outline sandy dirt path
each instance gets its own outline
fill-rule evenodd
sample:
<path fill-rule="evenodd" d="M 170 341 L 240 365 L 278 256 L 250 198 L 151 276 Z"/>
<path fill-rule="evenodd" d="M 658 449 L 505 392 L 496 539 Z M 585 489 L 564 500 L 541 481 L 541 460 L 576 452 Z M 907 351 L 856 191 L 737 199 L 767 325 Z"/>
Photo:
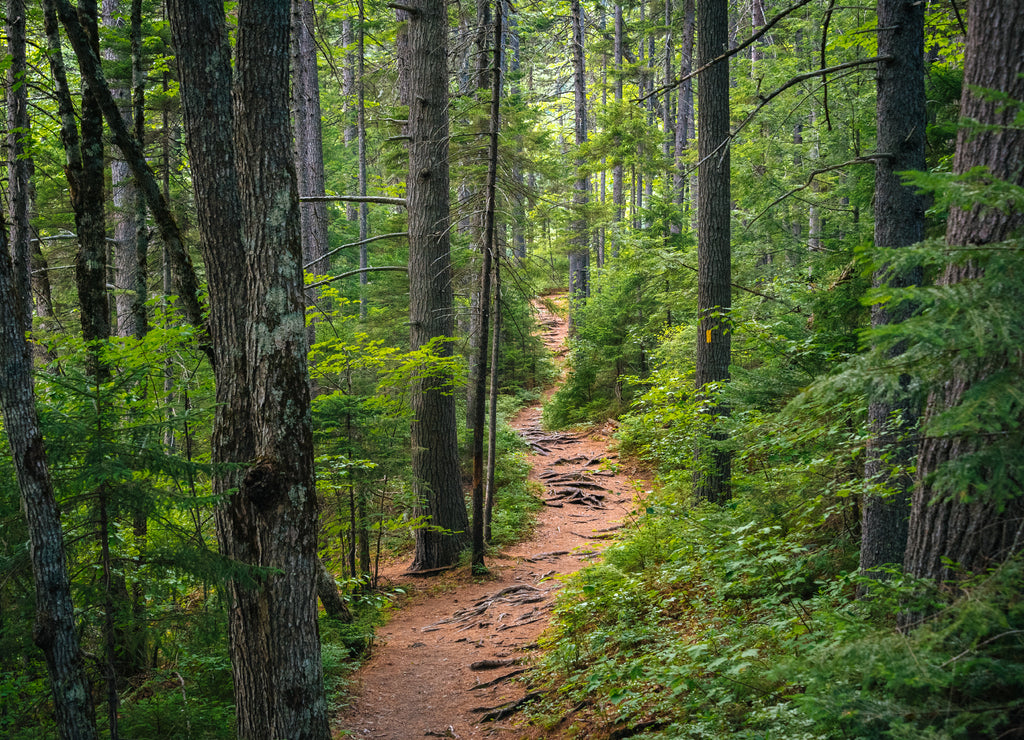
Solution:
<path fill-rule="evenodd" d="M 472 738 L 519 738 L 529 731 L 515 726 L 516 716 L 485 720 L 486 714 L 527 695 L 527 686 L 512 679 L 525 674 L 537 649 L 538 637 L 547 626 L 561 576 L 576 571 L 595 558 L 619 529 L 629 525 L 635 489 L 633 479 L 618 470 L 615 454 L 608 451 L 608 429 L 553 433 L 542 430 L 540 404 L 521 410 L 512 425 L 531 446 L 531 479 L 542 483 L 548 502 L 530 539 L 486 558 L 490 576 L 473 578 L 466 567 L 430 578 L 406 576 L 407 561 L 394 563 L 383 570 L 384 582 L 402 586 L 408 592 L 388 623 L 378 631 L 370 658 L 354 676 L 350 706 L 334 719 L 335 736 L 398 740 L 427 737 Z M 547 344 L 563 357 L 567 329 L 564 318 L 538 305 L 538 317 Z"/>

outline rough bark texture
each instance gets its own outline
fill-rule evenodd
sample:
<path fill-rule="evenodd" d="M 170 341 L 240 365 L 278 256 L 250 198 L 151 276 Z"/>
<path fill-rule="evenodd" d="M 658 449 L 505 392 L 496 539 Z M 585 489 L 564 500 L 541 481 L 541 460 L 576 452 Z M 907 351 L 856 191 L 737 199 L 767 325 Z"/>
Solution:
<path fill-rule="evenodd" d="M 583 169 L 585 162 L 577 157 L 576 164 L 578 172 L 573 191 L 573 219 L 570 225 L 569 272 L 569 284 L 571 300 L 574 307 L 582 303 L 589 295 L 590 230 L 585 209 L 589 202 L 590 179 Z M 574 92 L 575 144 L 579 149 L 588 139 L 583 19 L 579 0 L 572 0 L 571 11 Z"/>
<path fill-rule="evenodd" d="M 497 188 L 498 138 L 500 126 L 501 79 L 501 58 L 500 47 L 503 30 L 503 10 L 500 0 L 495 5 L 494 35 L 489 133 L 488 164 L 480 281 L 480 317 L 477 341 L 475 406 L 473 410 L 472 535 L 472 563 L 474 568 L 484 568 L 485 530 L 484 430 L 490 328 L 492 259 L 497 260 L 495 219 Z"/>
<path fill-rule="evenodd" d="M 23 330 L 30 330 L 32 322 L 31 265 L 29 208 L 30 202 L 29 195 L 31 160 L 27 158 L 27 143 L 30 139 L 28 107 L 28 86 L 26 78 L 26 26 L 24 0 L 7 0 L 5 25 L 10 59 L 6 82 L 7 122 L 8 210 L 10 222 L 10 249 L 13 262 L 14 278 L 12 285 L 17 302 L 22 306 L 18 312 L 24 320 Z"/>
<path fill-rule="evenodd" d="M 912 188 L 903 185 L 897 172 L 925 169 L 924 7 L 913 0 L 879 0 L 879 38 L 878 55 L 892 59 L 879 63 L 877 79 L 877 150 L 888 155 L 876 162 L 874 239 L 876 247 L 902 247 L 918 243 L 924 236 L 924 201 Z M 911 478 L 907 472 L 893 477 L 888 475 L 893 466 L 908 467 L 916 452 L 916 442 L 900 439 L 917 424 L 918 405 L 906 394 L 876 396 L 869 401 L 868 423 L 871 434 L 866 453 L 865 478 L 888 486 L 889 496 L 868 496 L 863 504 L 860 567 L 863 573 L 886 563 L 901 563 L 905 554 Z M 873 276 L 875 285 L 907 286 L 921 282 L 920 269 L 896 276 L 884 267 Z M 877 304 L 871 310 L 872 326 L 879 327 L 906 319 L 906 309 L 897 315 Z M 898 428 L 891 423 L 895 413 L 903 418 Z M 908 377 L 900 382 L 903 387 L 910 381 Z"/>
<path fill-rule="evenodd" d="M 943 560 L 948 559 L 975 573 L 1000 562 L 1024 545 L 1024 500 L 1018 495 L 1002 506 L 977 495 L 968 501 L 974 492 L 966 490 L 953 497 L 938 498 L 929 478 L 939 467 L 977 449 L 979 440 L 956 436 L 925 437 L 918 459 L 919 483 L 913 494 L 905 570 L 913 575 L 941 580 L 953 575 Z M 980 132 L 962 128 L 958 135 L 954 171 L 960 174 L 976 166 L 987 166 L 993 175 L 1024 186 L 1024 130 L 1012 126 L 1016 108 L 983 99 L 974 88 L 996 90 L 1014 100 L 1024 100 L 1024 62 L 1018 35 L 1007 31 L 1024 16 L 1024 0 L 975 0 L 969 5 L 968 32 L 961 116 L 990 127 Z M 1024 225 L 1024 213 L 954 209 L 948 218 L 946 242 L 951 245 L 981 245 L 1002 241 Z M 925 425 L 938 414 L 960 403 L 967 389 L 997 372 L 1019 365 L 1019 351 L 1001 359 L 991 357 L 984 368 L 961 366 L 951 380 L 931 393 L 925 412 Z M 949 266 L 939 284 L 950 285 L 981 277 L 977 266 Z M 1020 470 L 1010 470 L 1009 477 L 1020 481 Z"/>
<path fill-rule="evenodd" d="M 325 179 L 321 124 L 320 90 L 318 77 L 317 50 L 314 36 L 315 14 L 312 0 L 292 0 L 292 54 L 293 60 L 292 95 L 295 135 L 295 159 L 300 197 L 325 195 Z M 329 262 L 324 258 L 328 249 L 328 226 L 327 203 L 323 201 L 302 202 L 300 209 L 303 261 L 310 265 L 310 272 L 319 275 L 328 274 Z M 314 288 L 307 297 L 311 301 L 315 300 L 316 292 Z M 315 340 L 315 330 L 310 327 L 310 341 Z"/>
<path fill-rule="evenodd" d="M 136 206 L 138 195 L 130 167 L 116 144 L 110 150 L 110 169 L 113 210 L 112 214 L 114 243 L 113 247 L 115 268 L 114 276 L 117 331 L 118 336 L 136 336 L 141 334 L 145 324 L 145 309 L 146 291 L 144 251 L 141 263 L 137 241 L 139 226 Z M 129 79 L 111 79 L 111 93 L 126 124 L 131 125 L 134 119 Z M 102 18 L 104 26 L 114 32 L 122 31 L 125 25 L 123 17 L 124 8 L 121 0 L 102 0 Z M 103 51 L 104 58 L 123 65 L 126 60 L 118 58 L 114 50 L 106 47 Z"/>
<path fill-rule="evenodd" d="M 14 463 L 30 540 L 30 556 L 36 595 L 36 614 L 32 640 L 44 653 L 53 696 L 58 732 L 62 738 L 87 740 L 97 737 L 91 694 L 77 634 L 59 514 L 47 463 L 32 387 L 32 361 L 22 328 L 24 324 L 24 303 L 14 288 L 15 276 L 7 245 L 6 226 L 0 223 L 0 378 L 0 397 L 4 426 Z"/>
<path fill-rule="evenodd" d="M 448 150 L 447 10 L 444 0 L 421 0 L 408 20 L 409 164 L 407 199 L 409 229 L 410 339 L 412 348 L 416 350 L 437 337 L 451 337 L 454 330 L 452 277 L 449 232 L 450 220 Z M 418 381 L 412 392 L 412 464 L 418 513 L 427 517 L 429 528 L 417 528 L 413 570 L 427 570 L 454 564 L 468 538 L 468 518 L 460 482 L 456 429 L 455 401 L 450 377 L 434 376 Z M 442 351 L 449 354 L 452 348 L 446 343 Z"/>
<path fill-rule="evenodd" d="M 625 31 L 622 5 L 616 4 L 614 18 L 614 47 L 615 77 L 615 103 L 621 103 L 623 99 L 623 76 L 624 37 Z M 621 161 L 617 161 L 612 165 L 614 220 L 615 224 L 622 221 L 624 214 L 623 210 L 624 202 L 624 173 Z M 612 255 L 617 256 L 617 233 L 612 243 Z M 615 144 L 619 146 L 621 142 L 617 140 Z"/>
<path fill-rule="evenodd" d="M 179 64 L 187 137 L 210 290 L 211 336 L 215 358 L 218 404 L 213 443 L 214 461 L 246 464 L 242 473 L 225 472 L 215 478 L 215 491 L 223 495 L 238 487 L 217 510 L 218 539 L 223 552 L 241 564 L 280 571 L 232 583 L 229 629 L 240 737 L 329 738 L 324 699 L 315 606 L 319 562 L 316 556 L 317 507 L 312 474 L 312 446 L 306 365 L 301 241 L 296 177 L 292 155 L 288 91 L 289 47 L 289 3 L 285 0 L 241 4 L 238 17 L 237 78 L 232 97 L 231 66 L 223 6 L 216 2 L 169 2 L 169 12 Z"/>
<path fill-rule="evenodd" d="M 685 79 L 678 91 L 677 102 L 675 137 L 675 166 L 673 174 L 673 190 L 676 204 L 681 206 L 685 203 L 686 177 L 685 153 L 689 146 L 693 124 L 693 110 L 692 81 L 689 76 L 693 68 L 693 58 L 695 27 L 695 17 L 694 0 L 684 0 L 683 23 L 683 32 L 681 41 L 679 75 Z M 681 233 L 683 224 L 681 221 L 672 225 L 672 233 Z"/>
<path fill-rule="evenodd" d="M 728 315 L 731 305 L 730 185 L 729 118 L 729 62 L 723 61 L 709 68 L 698 77 L 699 122 L 698 126 L 699 182 L 698 213 L 698 310 L 700 322 L 697 340 L 696 385 L 698 392 L 707 384 L 726 381 L 729 377 L 731 337 Z M 726 0 L 700 0 L 697 7 L 698 66 L 702 67 L 726 51 L 728 43 L 728 10 Z M 699 451 L 695 479 L 695 491 L 700 500 L 719 501 L 729 498 L 730 492 L 731 453 L 717 448 Z M 720 434 L 711 433 L 712 441 L 720 441 Z"/>

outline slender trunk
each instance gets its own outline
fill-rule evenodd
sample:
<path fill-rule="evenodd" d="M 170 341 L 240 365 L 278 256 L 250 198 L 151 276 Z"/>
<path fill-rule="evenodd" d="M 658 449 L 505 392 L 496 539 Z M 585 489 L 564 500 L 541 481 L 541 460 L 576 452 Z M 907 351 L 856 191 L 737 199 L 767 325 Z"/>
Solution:
<path fill-rule="evenodd" d="M 35 589 L 36 609 L 32 640 L 44 653 L 53 698 L 58 735 L 69 740 L 91 740 L 97 736 L 91 693 L 77 632 L 59 512 L 49 471 L 32 385 L 32 360 L 22 327 L 25 321 L 23 300 L 14 288 L 16 279 L 7 243 L 6 226 L 0 222 L 0 375 L 5 379 L 0 385 L 0 404 L 29 534 L 29 552 Z"/>
<path fill-rule="evenodd" d="M 365 17 L 364 0 L 358 0 L 357 89 L 358 179 L 359 196 L 367 196 L 367 137 L 365 110 Z M 360 319 L 365 320 L 367 316 L 367 291 L 369 276 L 365 270 L 368 266 L 368 245 L 365 243 L 369 233 L 368 214 L 368 204 L 364 202 L 359 204 L 359 238 L 361 242 L 359 256 L 360 269 L 365 271 L 360 273 Z"/>
<path fill-rule="evenodd" d="M 693 123 L 692 81 L 688 79 L 679 87 L 677 98 L 675 141 L 675 165 L 673 181 L 673 189 L 676 204 L 680 206 L 679 221 L 673 224 L 673 233 L 682 233 L 684 215 L 682 207 L 686 201 L 686 167 L 684 159 L 685 152 L 689 147 L 690 135 Z M 692 71 L 694 39 L 694 0 L 684 0 L 684 22 L 680 53 L 680 78 L 688 78 Z"/>
<path fill-rule="evenodd" d="M 481 273 L 480 319 L 476 363 L 476 385 L 473 434 L 473 477 L 472 500 L 473 507 L 472 546 L 472 564 L 474 569 L 484 569 L 485 529 L 485 500 L 483 430 L 484 425 L 491 295 L 491 267 L 496 251 L 495 222 L 498 155 L 498 137 L 500 126 L 501 72 L 500 47 L 503 30 L 502 6 L 500 0 L 495 5 L 493 59 L 490 112 L 488 164 Z"/>
<path fill-rule="evenodd" d="M 624 28 L 623 9 L 621 5 L 615 5 L 614 39 L 615 77 L 615 100 L 617 104 L 621 104 L 623 100 L 623 62 Z M 614 223 L 619 224 L 624 218 L 624 173 L 622 160 L 618 159 L 613 164 L 612 174 L 613 182 L 613 192 L 612 196 L 614 211 Z M 612 248 L 612 256 L 616 258 L 618 247 L 617 243 L 618 235 L 616 231 L 613 235 Z M 618 151 L 621 147 L 621 138 L 616 138 L 614 150 Z"/>
<path fill-rule="evenodd" d="M 24 0 L 7 0 L 5 24 L 10 59 L 6 82 L 7 120 L 8 213 L 10 221 L 10 248 L 14 272 L 13 290 L 20 308 L 17 313 L 23 318 L 22 331 L 29 331 L 32 327 L 32 264 L 30 241 L 31 237 L 29 188 L 32 162 L 29 158 L 27 145 L 30 141 L 28 106 L 28 89 L 26 55 L 26 24 Z"/>
<path fill-rule="evenodd" d="M 320 89 L 318 75 L 317 49 L 314 35 L 315 27 L 315 11 L 312 0 L 292 0 L 292 110 L 295 133 L 295 159 L 300 197 L 325 195 L 325 177 L 321 123 Z M 324 258 L 328 250 L 328 218 L 326 201 L 302 202 L 300 208 L 303 260 L 313 274 L 326 275 L 330 264 Z M 315 324 L 311 324 L 307 333 L 310 343 L 315 341 Z M 311 288 L 307 296 L 307 302 L 313 303 L 317 300 L 316 290 Z"/>
<path fill-rule="evenodd" d="M 574 186 L 572 222 L 570 226 L 569 275 L 570 293 L 574 308 L 580 306 L 589 295 L 589 272 L 590 238 L 586 208 L 589 202 L 590 178 L 583 169 L 585 162 L 578 156 L 576 161 L 577 175 Z M 578 150 L 587 140 L 587 118 L 583 15 L 579 0 L 571 0 L 572 47 L 574 87 L 575 143 Z"/>
<path fill-rule="evenodd" d="M 497 407 L 499 391 L 499 367 L 502 321 L 501 292 L 501 256 L 499 251 L 493 262 L 494 281 L 493 286 L 493 307 L 494 323 L 491 353 L 490 383 L 489 394 L 488 444 L 486 478 L 486 494 L 484 512 L 484 536 L 487 543 L 492 542 L 492 520 L 496 494 L 495 479 L 497 448 Z"/>

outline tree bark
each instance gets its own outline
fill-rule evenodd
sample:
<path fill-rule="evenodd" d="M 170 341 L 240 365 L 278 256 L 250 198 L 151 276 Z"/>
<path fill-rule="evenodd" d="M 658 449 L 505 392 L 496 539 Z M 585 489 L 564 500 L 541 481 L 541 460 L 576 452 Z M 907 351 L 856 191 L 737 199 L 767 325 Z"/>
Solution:
<path fill-rule="evenodd" d="M 32 328 L 31 237 L 29 214 L 30 200 L 29 195 L 31 162 L 26 144 L 30 141 L 28 106 L 28 86 L 26 56 L 26 24 L 24 0 L 7 0 L 5 24 L 10 60 L 6 81 L 7 121 L 8 210 L 10 222 L 10 247 L 14 273 L 14 281 L 11 286 L 21 307 L 18 312 L 24 321 L 21 329 L 26 332 Z"/>
<path fill-rule="evenodd" d="M 924 7 L 913 0 L 880 0 L 878 7 L 879 23 L 878 56 L 891 58 L 879 63 L 877 79 L 877 150 L 887 156 L 876 160 L 874 246 L 897 248 L 915 244 L 924 237 L 924 201 L 913 188 L 903 185 L 897 172 L 925 169 Z M 861 572 L 868 573 L 882 564 L 902 563 L 905 551 L 909 513 L 909 492 L 913 482 L 907 469 L 916 453 L 916 442 L 905 438 L 916 425 L 919 407 L 906 390 L 910 377 L 900 378 L 901 392 L 894 396 L 879 393 L 869 400 L 868 424 L 871 435 L 866 450 L 865 478 L 890 489 L 886 496 L 867 496 L 862 508 Z M 902 287 L 921 283 L 921 270 L 895 275 L 884 266 L 874 275 L 874 284 Z M 873 328 L 895 323 L 907 318 L 907 309 L 896 314 L 877 304 L 870 310 Z M 902 471 L 894 477 L 888 474 L 897 465 Z"/>
<path fill-rule="evenodd" d="M 689 146 L 693 127 L 693 105 L 691 72 L 693 68 L 694 37 L 695 33 L 694 0 L 684 0 L 683 21 L 683 31 L 680 55 L 680 78 L 684 80 L 679 89 L 677 97 L 675 140 L 675 167 L 673 175 L 673 189 L 676 204 L 680 206 L 679 221 L 673 224 L 672 233 L 682 233 L 684 215 L 682 208 L 686 200 L 686 173 L 684 155 Z"/>
<path fill-rule="evenodd" d="M 495 2 L 493 58 L 489 129 L 488 164 L 480 281 L 480 315 L 476 357 L 476 391 L 473 396 L 475 406 L 473 410 L 472 539 L 472 567 L 478 570 L 485 569 L 484 556 L 486 536 L 484 461 L 484 433 L 487 369 L 490 327 L 492 260 L 496 260 L 495 214 L 496 208 L 498 153 L 498 136 L 500 127 L 501 71 L 501 42 L 503 31 L 502 2 Z"/>
<path fill-rule="evenodd" d="M 728 381 L 731 344 L 731 328 L 728 315 L 731 307 L 730 179 L 729 124 L 729 68 L 727 59 L 709 67 L 698 77 L 698 152 L 701 163 L 699 168 L 698 225 L 698 307 L 699 323 L 696 364 L 696 389 L 701 394 L 706 385 Z M 694 474 L 695 490 L 698 499 L 717 503 L 730 497 L 731 453 L 720 446 L 724 439 L 721 433 L 712 429 L 709 433 L 710 445 L 698 451 Z M 724 53 L 728 47 L 728 8 L 725 0 L 700 0 L 697 7 L 698 67 L 702 66 Z M 709 410 L 713 416 L 723 416 L 726 410 L 718 406 Z"/>
<path fill-rule="evenodd" d="M 139 234 L 138 212 L 136 207 L 138 195 L 130 167 L 116 144 L 110 151 L 110 170 L 113 207 L 114 261 L 115 265 L 114 284 L 117 290 L 115 297 L 117 334 L 122 337 L 139 336 L 144 332 L 146 291 L 145 260 L 143 251 L 141 263 L 137 239 Z M 129 79 L 112 79 L 110 91 L 126 124 L 133 124 L 132 86 Z M 124 29 L 123 6 L 122 0 L 102 0 L 102 24 L 113 31 Z M 103 57 L 123 66 L 125 59 L 119 59 L 112 49 L 104 48 Z"/>
<path fill-rule="evenodd" d="M 1007 473 L 1019 486 L 1010 501 L 996 502 L 969 489 L 948 496 L 935 486 L 932 477 L 940 468 L 978 450 L 983 441 L 963 435 L 924 437 L 917 464 L 919 482 L 913 493 L 905 570 L 913 575 L 942 581 L 955 575 L 946 560 L 959 564 L 968 573 L 976 573 L 998 564 L 1024 546 L 1024 501 L 1019 492 L 1020 469 Z M 1016 107 L 984 98 L 979 89 L 996 91 L 1010 100 L 1024 100 L 1024 60 L 1017 35 L 1006 31 L 1024 15 L 1024 0 L 974 0 L 968 7 L 968 30 L 961 118 L 981 124 L 981 131 L 963 126 L 958 134 L 953 172 L 962 173 L 976 166 L 986 166 L 993 177 L 1024 186 L 1024 133 L 1014 122 Z M 977 207 L 967 210 L 954 208 L 948 217 L 946 242 L 951 246 L 988 244 L 1003 241 L 1024 225 L 1024 215 L 1019 211 L 1007 212 Z M 924 429 L 940 414 L 960 404 L 968 389 L 1011 367 L 1019 374 L 1019 348 L 1011 347 L 1003 357 L 988 357 L 981 368 L 960 360 L 951 379 L 930 394 L 924 414 Z M 982 271 L 974 264 L 948 266 L 938 284 L 953 285 L 982 278 Z"/>
<path fill-rule="evenodd" d="M 14 289 L 16 278 L 8 249 L 5 225 L 0 224 L 0 375 L 5 379 L 0 385 L 0 402 L 5 430 L 13 459 L 29 536 L 29 549 L 36 595 L 36 608 L 33 641 L 44 653 L 53 698 L 58 734 L 69 740 L 90 740 L 97 737 L 94 710 L 82 653 L 79 645 L 59 513 L 49 472 L 32 386 L 32 360 L 22 327 L 25 323 L 23 298 Z"/>
<path fill-rule="evenodd" d="M 589 202 L 590 179 L 583 168 L 586 163 L 578 155 L 576 161 L 577 174 L 573 194 L 573 214 L 570 226 L 569 273 L 570 294 L 573 308 L 577 308 L 589 297 L 589 280 L 590 238 L 586 209 Z M 574 90 L 575 142 L 577 149 L 586 143 L 588 137 L 583 18 L 580 0 L 571 0 L 572 47 Z"/>
<path fill-rule="evenodd" d="M 321 111 L 316 42 L 314 37 L 315 12 L 312 0 L 292 0 L 292 93 L 295 139 L 295 159 L 300 197 L 325 196 L 325 179 L 321 119 Z M 327 275 L 329 262 L 324 258 L 328 250 L 328 226 L 327 203 L 323 201 L 308 201 L 301 204 L 300 209 L 303 261 L 314 275 Z M 308 333 L 310 342 L 315 342 L 315 324 L 311 324 Z M 317 298 L 315 289 L 309 291 L 308 302 L 313 303 Z"/>
<path fill-rule="evenodd" d="M 452 350 L 448 339 L 454 333 L 452 276 L 449 231 L 450 221 L 448 143 L 447 9 L 444 0 L 420 0 L 408 21 L 409 147 L 409 173 L 407 185 L 407 201 L 409 228 L 410 344 L 415 351 L 437 337 L 444 341 L 440 351 L 447 356 Z M 417 513 L 426 517 L 428 526 L 416 529 L 413 570 L 429 570 L 454 564 L 467 541 L 469 524 L 460 481 L 453 385 L 450 376 L 433 374 L 416 382 L 411 395 L 413 418 L 411 427 L 412 463 Z"/>

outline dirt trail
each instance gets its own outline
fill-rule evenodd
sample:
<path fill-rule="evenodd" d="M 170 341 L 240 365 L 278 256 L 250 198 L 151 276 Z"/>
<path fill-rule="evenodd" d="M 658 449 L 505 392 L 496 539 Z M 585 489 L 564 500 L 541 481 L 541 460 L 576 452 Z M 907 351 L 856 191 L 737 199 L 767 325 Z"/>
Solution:
<path fill-rule="evenodd" d="M 336 736 L 399 740 L 427 737 L 472 738 L 517 738 L 527 731 L 514 728 L 515 716 L 485 721 L 486 715 L 526 696 L 526 686 L 511 679 L 529 667 L 540 633 L 547 627 L 561 575 L 574 572 L 599 555 L 617 529 L 628 523 L 634 489 L 630 477 L 618 471 L 615 454 L 608 451 L 607 428 L 584 432 L 547 433 L 541 428 L 539 404 L 520 411 L 512 424 L 530 445 L 531 479 L 542 482 L 549 505 L 541 512 L 532 538 L 486 559 L 491 576 L 473 579 L 465 568 L 428 579 L 404 575 L 408 562 L 396 562 L 383 570 L 384 581 L 403 586 L 409 594 L 388 623 L 378 631 L 370 660 L 354 675 L 352 703 L 335 721 Z M 560 358 L 565 353 L 566 320 L 538 305 L 538 316 L 546 342 Z"/>

